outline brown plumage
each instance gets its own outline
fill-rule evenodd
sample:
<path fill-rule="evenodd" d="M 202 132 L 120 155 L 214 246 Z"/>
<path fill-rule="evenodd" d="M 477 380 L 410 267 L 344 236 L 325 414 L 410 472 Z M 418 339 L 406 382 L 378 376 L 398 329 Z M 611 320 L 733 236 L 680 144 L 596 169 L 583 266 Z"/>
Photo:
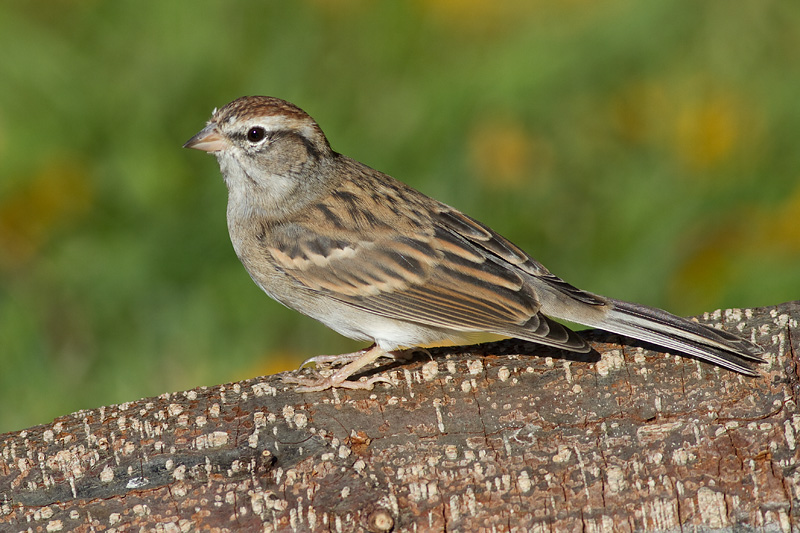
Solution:
<path fill-rule="evenodd" d="M 546 316 L 564 319 L 626 335 L 695 356 L 748 375 L 755 375 L 752 364 L 762 361 L 760 347 L 740 337 L 680 318 L 661 310 L 595 295 L 569 285 L 513 244 L 483 224 L 363 164 L 333 151 L 319 126 L 309 115 L 290 103 L 271 97 L 243 97 L 215 112 L 211 122 L 185 145 L 216 154 L 229 192 L 228 225 L 235 251 L 255 282 L 271 297 L 351 338 L 376 342 L 375 348 L 336 359 L 348 364 L 326 380 L 295 379 L 303 390 L 320 390 L 332 386 L 369 388 L 383 376 L 364 382 L 347 381 L 348 376 L 390 351 L 446 339 L 459 339 L 469 332 L 486 331 L 580 352 L 590 351 L 581 336 Z"/>

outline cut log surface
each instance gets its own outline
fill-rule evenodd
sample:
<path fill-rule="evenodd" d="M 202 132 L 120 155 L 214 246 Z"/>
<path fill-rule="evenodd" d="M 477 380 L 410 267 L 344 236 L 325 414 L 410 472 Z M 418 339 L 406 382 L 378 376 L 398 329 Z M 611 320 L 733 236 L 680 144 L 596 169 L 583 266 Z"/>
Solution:
<path fill-rule="evenodd" d="M 578 356 L 513 339 L 469 347 L 441 348 L 371 370 L 394 379 L 394 387 L 378 383 L 373 391 L 339 389 L 299 395 L 277 375 L 176 393 L 65 415 L 48 424 L 0 436 L 0 531 L 369 531 L 614 531 L 659 530 L 800 531 L 800 426 L 798 365 L 800 301 L 772 307 L 711 312 L 698 320 L 738 333 L 762 345 L 768 353 L 759 377 L 749 378 L 692 359 L 661 353 L 651 346 L 599 331 L 583 332 L 597 353 Z"/>

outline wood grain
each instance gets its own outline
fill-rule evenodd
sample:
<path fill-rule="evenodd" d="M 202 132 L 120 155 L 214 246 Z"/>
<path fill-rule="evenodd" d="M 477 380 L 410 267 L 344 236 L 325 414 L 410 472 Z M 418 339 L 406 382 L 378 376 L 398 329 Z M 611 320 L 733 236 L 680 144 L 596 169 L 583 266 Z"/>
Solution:
<path fill-rule="evenodd" d="M 297 395 L 275 375 L 177 393 L 65 415 L 48 424 L 0 436 L 0 531 L 9 531 L 345 531 L 548 531 L 719 530 L 800 531 L 800 426 L 798 365 L 800 301 L 771 307 L 710 313 L 699 321 L 741 333 L 768 349 L 760 377 L 750 378 L 689 359 L 652 351 L 647 345 L 601 332 L 584 332 L 596 353 L 575 355 L 512 339 L 470 347 L 442 348 L 377 370 L 396 380 L 393 388 L 380 384 L 372 391 L 337 390 Z"/>

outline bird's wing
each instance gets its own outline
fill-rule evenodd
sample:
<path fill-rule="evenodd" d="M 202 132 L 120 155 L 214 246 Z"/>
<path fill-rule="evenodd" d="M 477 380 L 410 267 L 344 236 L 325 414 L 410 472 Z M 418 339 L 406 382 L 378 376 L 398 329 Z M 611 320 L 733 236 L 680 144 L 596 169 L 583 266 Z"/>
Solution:
<path fill-rule="evenodd" d="M 481 253 L 499 258 L 502 262 L 517 268 L 576 300 L 594 306 L 600 306 L 605 305 L 606 301 L 593 294 L 573 286 L 550 272 L 541 264 L 515 245 L 486 226 L 472 218 L 446 205 L 442 205 L 440 209 L 436 211 L 435 220 L 450 231 L 462 237 L 480 249 Z"/>
<path fill-rule="evenodd" d="M 420 210 L 393 217 L 386 213 L 376 216 L 362 205 L 342 209 L 343 201 L 318 206 L 317 224 L 312 217 L 274 229 L 267 251 L 283 271 L 305 287 L 345 303 L 386 317 L 458 331 L 487 331 L 536 341 L 577 351 L 588 351 L 588 345 L 572 331 L 540 314 L 539 301 L 529 281 L 531 275 L 553 276 L 515 246 L 478 223 L 442 204 L 434 204 L 435 209 Z M 319 217 L 325 217 L 326 224 L 319 224 Z M 397 225 L 383 223 L 392 219 Z"/>

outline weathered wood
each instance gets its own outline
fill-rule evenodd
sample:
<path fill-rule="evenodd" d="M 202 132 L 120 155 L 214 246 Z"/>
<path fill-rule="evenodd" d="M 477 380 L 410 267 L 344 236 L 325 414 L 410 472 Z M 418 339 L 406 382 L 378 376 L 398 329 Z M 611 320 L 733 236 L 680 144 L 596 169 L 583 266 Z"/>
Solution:
<path fill-rule="evenodd" d="M 67 415 L 50 424 L 0 436 L 0 531 L 147 531 L 231 530 L 524 531 L 728 529 L 770 531 L 800 530 L 800 428 L 798 364 L 800 301 L 774 307 L 711 313 L 700 320 L 748 335 L 769 350 L 760 378 L 748 378 L 695 361 L 645 350 L 641 344 L 600 332 L 587 333 L 600 355 L 576 356 L 513 340 L 465 348 L 446 348 L 382 370 L 397 381 L 394 389 L 378 384 L 375 390 L 297 394 L 273 376 L 171 394 Z"/>

